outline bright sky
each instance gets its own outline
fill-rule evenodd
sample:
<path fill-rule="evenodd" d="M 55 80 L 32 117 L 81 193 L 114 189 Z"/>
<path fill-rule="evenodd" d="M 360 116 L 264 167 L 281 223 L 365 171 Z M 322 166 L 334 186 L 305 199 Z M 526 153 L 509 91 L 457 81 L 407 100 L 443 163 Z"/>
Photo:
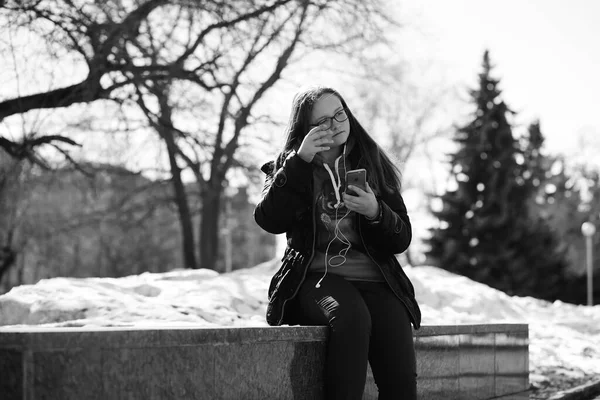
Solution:
<path fill-rule="evenodd" d="M 403 35 L 403 52 L 405 56 L 419 60 L 429 60 L 438 65 L 439 72 L 450 79 L 466 83 L 472 87 L 479 71 L 484 50 L 489 48 L 496 75 L 500 79 L 505 101 L 514 110 L 519 112 L 518 122 L 526 125 L 536 118 L 540 118 L 548 150 L 570 154 L 577 148 L 577 138 L 583 136 L 597 144 L 600 136 L 600 98 L 600 81 L 597 76 L 600 65 L 600 24 L 600 0 L 541 0 L 492 2 L 487 0 L 422 0 L 415 2 L 402 0 L 403 20 L 413 28 L 413 32 Z"/>

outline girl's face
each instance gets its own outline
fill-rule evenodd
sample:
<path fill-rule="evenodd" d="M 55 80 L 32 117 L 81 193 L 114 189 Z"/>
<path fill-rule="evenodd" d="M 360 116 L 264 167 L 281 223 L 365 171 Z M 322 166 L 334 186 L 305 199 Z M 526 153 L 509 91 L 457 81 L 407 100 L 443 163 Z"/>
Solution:
<path fill-rule="evenodd" d="M 326 93 L 319 98 L 314 104 L 312 110 L 309 123 L 311 130 L 314 126 L 323 125 L 331 125 L 325 130 L 334 142 L 330 146 L 333 148 L 341 146 L 347 141 L 350 133 L 350 125 L 347 114 L 343 107 L 339 98 L 334 94 L 330 93 Z"/>

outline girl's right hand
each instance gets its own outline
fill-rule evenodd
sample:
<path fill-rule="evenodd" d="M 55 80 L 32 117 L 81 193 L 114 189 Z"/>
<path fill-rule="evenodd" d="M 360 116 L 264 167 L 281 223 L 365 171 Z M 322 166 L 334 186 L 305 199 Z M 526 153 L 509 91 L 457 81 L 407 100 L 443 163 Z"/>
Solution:
<path fill-rule="evenodd" d="M 320 126 L 316 126 L 310 130 L 303 140 L 297 154 L 305 161 L 310 163 L 318 152 L 330 150 L 330 147 L 326 145 L 333 143 L 333 141 L 330 134 Z"/>

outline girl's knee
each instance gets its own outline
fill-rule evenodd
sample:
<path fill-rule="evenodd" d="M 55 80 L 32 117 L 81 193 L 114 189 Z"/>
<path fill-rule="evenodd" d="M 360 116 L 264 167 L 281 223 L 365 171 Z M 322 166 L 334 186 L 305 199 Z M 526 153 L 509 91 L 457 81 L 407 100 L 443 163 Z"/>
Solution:
<path fill-rule="evenodd" d="M 337 313 L 330 319 L 330 326 L 333 330 L 351 333 L 361 336 L 370 337 L 372 325 L 371 316 L 367 308 L 362 309 L 360 308 L 347 309 Z"/>

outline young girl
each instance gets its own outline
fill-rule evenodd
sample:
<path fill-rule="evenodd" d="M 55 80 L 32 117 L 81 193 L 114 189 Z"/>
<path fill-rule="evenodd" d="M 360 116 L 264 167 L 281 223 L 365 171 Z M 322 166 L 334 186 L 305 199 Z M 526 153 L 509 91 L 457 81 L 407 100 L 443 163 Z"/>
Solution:
<path fill-rule="evenodd" d="M 266 321 L 271 325 L 291 324 L 314 325 L 328 325 L 330 329 L 325 370 L 326 399 L 362 399 L 368 361 L 379 390 L 379 399 L 416 399 L 416 366 L 411 324 L 418 330 L 421 316 L 412 285 L 395 256 L 408 248 L 412 235 L 410 221 L 401 195 L 398 170 L 352 114 L 341 95 L 332 88 L 317 87 L 297 94 L 294 99 L 284 148 L 276 160 L 265 164 L 262 169 L 267 175 L 262 197 L 254 212 L 255 221 L 265 230 L 274 234 L 286 233 L 287 245 L 282 265 L 271 281 Z M 346 188 L 346 172 L 354 169 L 366 169 L 366 190 L 350 185 Z"/>

